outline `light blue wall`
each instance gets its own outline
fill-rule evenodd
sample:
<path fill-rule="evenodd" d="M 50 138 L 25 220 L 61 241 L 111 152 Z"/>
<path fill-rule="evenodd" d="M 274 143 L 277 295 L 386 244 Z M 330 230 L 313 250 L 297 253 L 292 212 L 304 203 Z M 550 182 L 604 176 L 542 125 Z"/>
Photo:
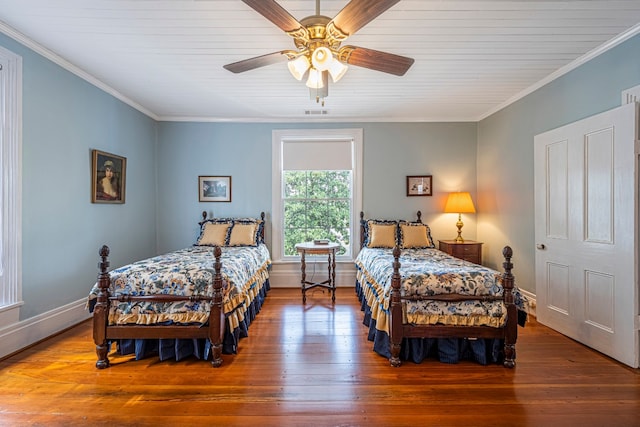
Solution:
<path fill-rule="evenodd" d="M 300 128 L 362 128 L 364 137 L 364 172 L 363 205 L 368 217 L 413 219 L 417 210 L 424 212 L 423 219 L 432 225 L 435 239 L 455 238 L 454 216 L 441 214 L 447 192 L 457 190 L 475 191 L 476 123 L 368 123 L 312 124 L 200 123 L 166 122 L 159 125 L 158 159 L 158 250 L 163 252 L 191 245 L 195 240 L 198 230 L 196 223 L 203 209 L 217 216 L 257 215 L 264 210 L 270 219 L 271 203 L 271 152 L 272 130 Z M 198 203 L 197 184 L 199 175 L 232 175 L 232 203 Z M 406 175 L 433 174 L 434 197 L 406 197 Z M 465 236 L 472 238 L 476 235 L 474 218 L 469 218 L 465 225 Z M 270 228 L 267 227 L 267 241 L 270 242 Z"/>
<path fill-rule="evenodd" d="M 26 319 L 86 297 L 97 276 L 98 249 L 104 242 L 113 248 L 112 266 L 155 254 L 155 207 L 156 125 L 154 121 L 92 85 L 4 35 L 0 35 L 0 45 L 23 57 L 23 151 L 22 174 L 23 196 L 22 216 L 23 278 L 22 288 L 24 304 L 20 311 L 20 319 Z M 94 148 L 126 157 L 128 162 L 125 205 L 99 205 L 91 203 L 91 152 Z"/>
<path fill-rule="evenodd" d="M 535 269 L 533 156 L 534 136 L 543 132 L 621 105 L 621 91 L 640 84 L 640 36 L 635 36 L 502 110 L 483 120 L 478 125 L 478 192 L 479 198 L 478 237 L 485 242 L 487 262 L 494 265 L 500 265 L 499 249 L 506 243 L 513 245 L 516 280 L 520 287 L 535 293 Z"/>

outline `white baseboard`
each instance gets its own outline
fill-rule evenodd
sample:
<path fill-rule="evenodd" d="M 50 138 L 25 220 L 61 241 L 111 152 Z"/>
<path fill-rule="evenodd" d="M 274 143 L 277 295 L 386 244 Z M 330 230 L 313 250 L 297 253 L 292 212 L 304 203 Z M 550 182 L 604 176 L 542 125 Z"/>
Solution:
<path fill-rule="evenodd" d="M 529 310 L 528 314 L 534 317 L 538 317 L 536 315 L 536 306 L 537 304 L 536 299 L 536 295 L 532 293 L 525 290 L 520 289 L 520 292 L 528 299 L 529 303 Z"/>
<path fill-rule="evenodd" d="M 301 275 L 300 264 L 294 263 L 273 264 L 270 273 L 270 286 L 274 288 L 291 288 L 300 287 Z M 336 267 L 336 287 L 354 287 L 356 278 L 355 268 L 354 264 L 338 264 Z M 321 281 L 326 280 L 328 272 L 326 263 L 318 263 L 315 267 L 311 264 L 307 262 L 306 273 L 307 280 L 312 281 Z"/>
<path fill-rule="evenodd" d="M 10 325 L 0 330 L 0 341 L 2 344 L 0 348 L 0 358 L 3 358 L 48 337 L 77 324 L 91 317 L 91 314 L 85 309 L 86 303 L 86 298 L 82 299 L 34 317 Z"/>

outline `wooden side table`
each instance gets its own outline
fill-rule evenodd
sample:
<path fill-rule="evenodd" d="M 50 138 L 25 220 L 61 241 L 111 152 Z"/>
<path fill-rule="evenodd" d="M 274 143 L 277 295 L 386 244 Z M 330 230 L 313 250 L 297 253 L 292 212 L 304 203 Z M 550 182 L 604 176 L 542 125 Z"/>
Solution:
<path fill-rule="evenodd" d="M 332 296 L 332 302 L 335 303 L 335 258 L 336 252 L 340 247 L 339 243 L 330 242 L 327 244 L 315 244 L 312 242 L 306 242 L 294 245 L 296 249 L 301 256 L 301 287 L 303 302 L 304 305 L 306 302 L 306 291 L 313 288 L 318 287 L 329 289 Z M 306 280 L 306 266 L 305 257 L 307 254 L 312 255 L 327 255 L 328 259 L 328 276 L 327 280 L 320 282 L 311 282 Z"/>
<path fill-rule="evenodd" d="M 455 257 L 477 264 L 482 264 L 482 242 L 467 240 L 463 242 L 457 242 L 454 240 L 439 240 L 439 249 Z"/>

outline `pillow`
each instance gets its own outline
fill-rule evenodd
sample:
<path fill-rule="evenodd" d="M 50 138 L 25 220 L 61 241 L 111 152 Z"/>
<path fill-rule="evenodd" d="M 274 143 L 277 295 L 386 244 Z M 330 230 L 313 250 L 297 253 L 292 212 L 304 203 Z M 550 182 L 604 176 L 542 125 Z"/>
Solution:
<path fill-rule="evenodd" d="M 258 232 L 259 226 L 258 222 L 249 222 L 245 223 L 235 221 L 231 229 L 230 236 L 228 242 L 228 246 L 256 246 L 258 243 Z"/>
<path fill-rule="evenodd" d="M 371 225 L 393 225 L 397 226 L 398 221 L 394 220 L 371 219 L 369 220 L 361 220 L 361 223 L 364 237 L 363 244 L 364 247 L 370 247 L 371 237 Z"/>
<path fill-rule="evenodd" d="M 397 242 L 397 224 L 394 222 L 390 224 L 374 223 L 369 224 L 369 239 L 367 247 L 374 248 L 393 248 Z"/>
<path fill-rule="evenodd" d="M 257 224 L 257 227 L 254 246 L 259 244 L 264 243 L 263 234 L 264 224 L 264 220 L 256 218 L 234 218 L 233 221 L 234 224 Z"/>
<path fill-rule="evenodd" d="M 423 223 L 413 222 L 414 223 L 404 222 L 400 222 L 399 226 L 400 236 L 400 245 L 403 249 L 410 248 L 431 248 L 435 247 L 430 234 L 430 230 L 429 226 Z"/>
<path fill-rule="evenodd" d="M 201 233 L 195 245 L 206 246 L 224 246 L 227 244 L 229 236 L 229 232 L 232 225 L 231 221 L 222 222 L 216 221 L 208 221 L 203 224 Z"/>

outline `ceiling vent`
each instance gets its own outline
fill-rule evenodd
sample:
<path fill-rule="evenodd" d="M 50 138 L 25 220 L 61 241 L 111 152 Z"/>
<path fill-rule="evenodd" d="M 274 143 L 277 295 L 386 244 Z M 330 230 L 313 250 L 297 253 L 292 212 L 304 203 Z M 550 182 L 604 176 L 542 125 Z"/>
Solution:
<path fill-rule="evenodd" d="M 328 110 L 322 109 L 319 109 L 315 110 L 305 110 L 305 115 L 314 116 L 321 116 L 328 115 Z"/>

